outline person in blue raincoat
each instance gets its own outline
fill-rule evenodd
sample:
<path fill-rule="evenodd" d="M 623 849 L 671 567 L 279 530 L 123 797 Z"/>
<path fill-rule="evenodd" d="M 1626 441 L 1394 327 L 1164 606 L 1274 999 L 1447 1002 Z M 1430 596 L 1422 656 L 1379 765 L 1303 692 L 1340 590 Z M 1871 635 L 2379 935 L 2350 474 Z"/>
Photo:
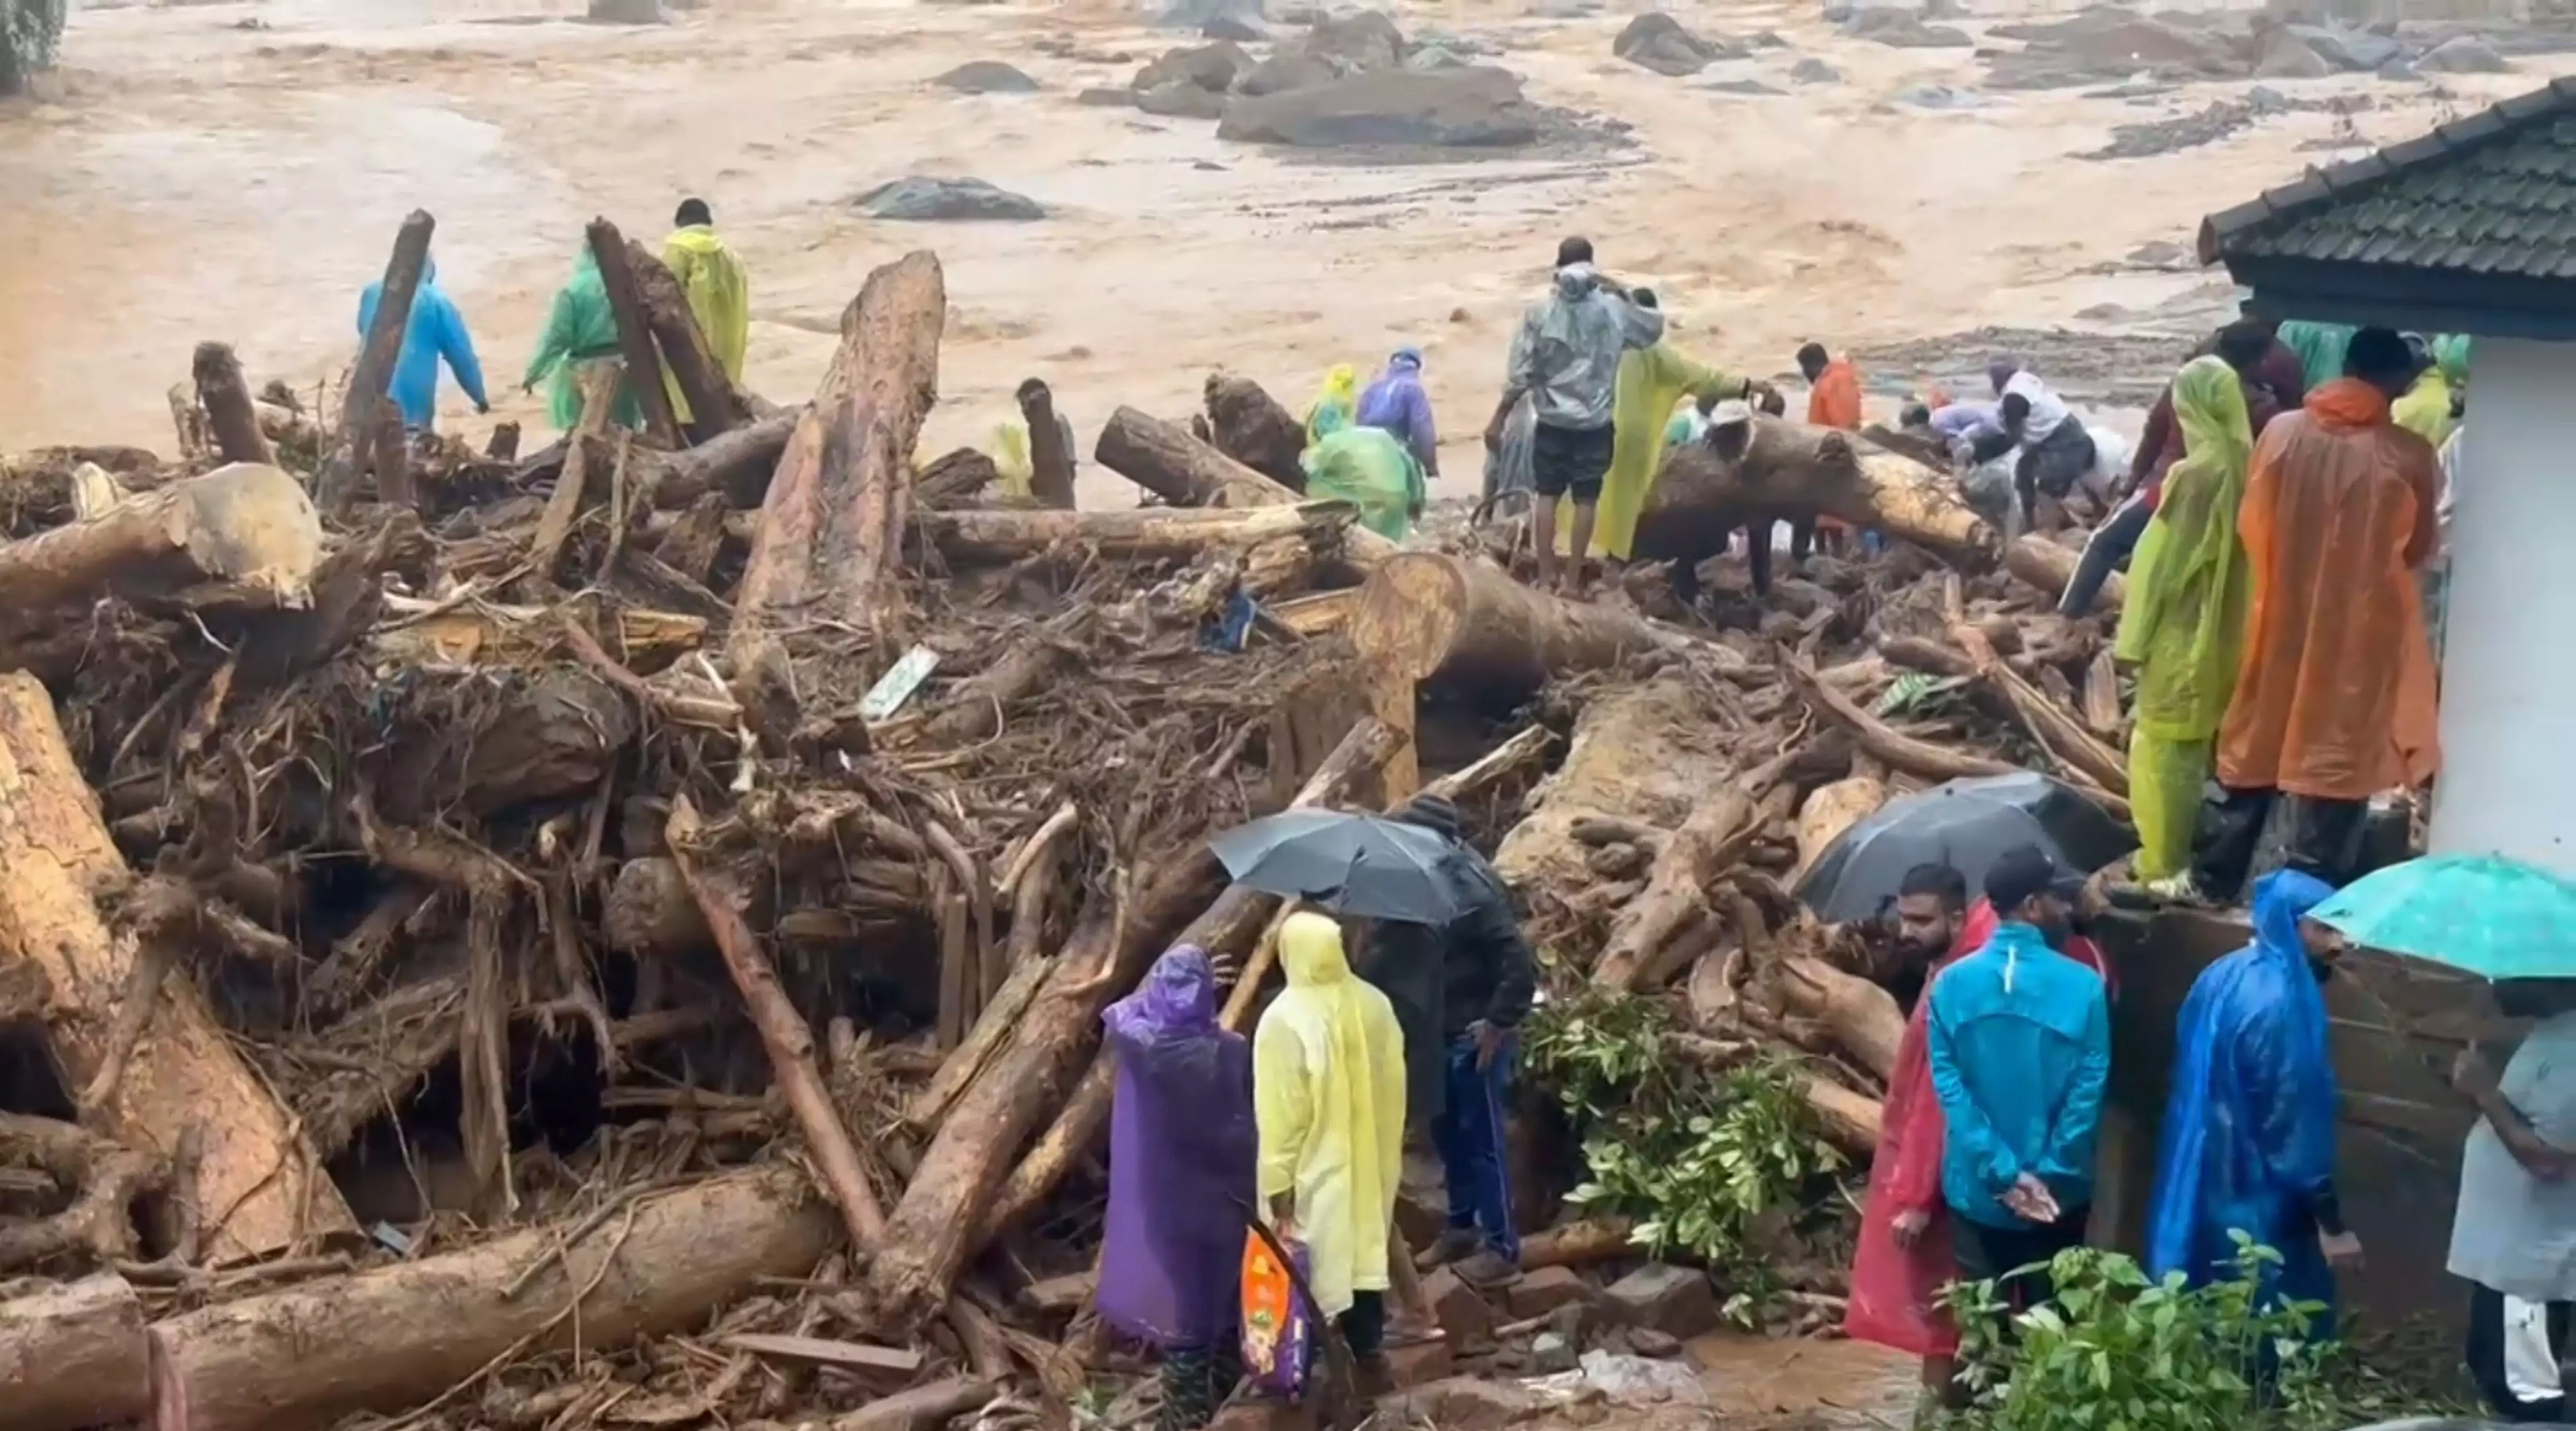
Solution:
<path fill-rule="evenodd" d="M 2282 869 L 2256 885 L 2253 944 L 2213 963 L 2196 979 L 2178 1017 L 2178 1049 L 2163 1126 L 2147 1244 L 2147 1268 L 2155 1277 L 2181 1270 L 2195 1285 L 2235 1275 L 2237 1230 L 2280 1254 L 2282 1262 L 2265 1277 L 2269 1296 L 2332 1305 L 2335 1267 L 2358 1266 L 2362 1247 L 2343 1221 L 2335 1184 L 2336 1092 L 2322 984 L 2340 950 L 2340 936 L 2304 917 L 2334 890 L 2308 874 Z M 2320 1318 L 2319 1334 L 2331 1332 L 2331 1310 Z"/>
<path fill-rule="evenodd" d="M 426 431 L 434 426 L 440 365 L 444 362 L 480 414 L 489 411 L 482 371 L 462 314 L 436 282 L 436 264 L 425 260 L 389 388 L 407 429 Z M 382 281 L 370 282 L 363 291 L 357 322 L 362 339 L 372 326 L 381 296 Z"/>

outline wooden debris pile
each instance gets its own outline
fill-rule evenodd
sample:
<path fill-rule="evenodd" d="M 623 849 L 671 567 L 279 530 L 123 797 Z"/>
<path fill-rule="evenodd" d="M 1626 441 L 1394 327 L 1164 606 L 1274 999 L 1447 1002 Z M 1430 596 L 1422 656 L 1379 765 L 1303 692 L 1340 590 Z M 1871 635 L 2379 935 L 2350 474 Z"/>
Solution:
<path fill-rule="evenodd" d="M 660 265 L 603 222 L 591 226 L 645 430 L 606 431 L 615 371 L 591 375 L 583 429 L 534 454 L 406 436 L 380 401 L 401 323 L 371 330 L 339 410 L 250 386 L 219 344 L 201 349 L 174 400 L 182 456 L 79 448 L 0 461 L 0 1049 L 0 1276 L 32 1275 L 0 1319 L 0 1367 L 82 1370 L 0 1378 L 0 1425 L 44 1431 L 155 1415 L 162 1427 L 690 1425 L 860 1411 L 837 1426 L 909 1431 L 966 1411 L 1056 1425 L 1100 1344 L 1032 1290 L 1091 1259 L 1110 1086 L 1097 1019 L 1172 942 L 1196 942 L 1239 975 L 1223 1017 L 1248 1029 L 1264 990 L 1277 900 L 1226 887 L 1205 837 L 1286 804 L 1387 805 L 1432 782 L 1469 808 L 1557 954 L 1641 991 L 1681 981 L 1707 1026 L 1817 1049 L 1816 1106 L 1865 1146 L 1891 1009 L 1839 943 L 1795 923 L 1780 887 L 1789 861 L 1875 791 L 2035 754 L 2118 795 L 2068 694 L 2096 665 L 2087 627 L 2029 622 L 1921 555 L 1819 568 L 1764 606 L 1722 588 L 1688 625 L 1534 592 L 1478 556 L 1396 549 L 1278 479 L 1276 406 L 1240 380 L 1212 380 L 1205 434 L 1121 408 L 1095 454 L 1164 505 L 1078 512 L 1045 386 L 1026 384 L 1038 504 L 992 504 L 979 453 L 914 461 L 947 304 L 938 260 L 918 252 L 869 276 L 812 402 L 781 412 L 725 382 Z M 1992 566 L 1991 539 L 1913 474 L 1785 425 L 1762 439 L 1789 453 L 1709 500 L 1868 512 L 1913 501 L 1904 529 L 1955 562 Z M 398 238 L 379 314 L 406 312 L 432 225 L 416 214 Z M 1869 712 L 1900 669 L 1938 677 L 1926 719 Z"/>

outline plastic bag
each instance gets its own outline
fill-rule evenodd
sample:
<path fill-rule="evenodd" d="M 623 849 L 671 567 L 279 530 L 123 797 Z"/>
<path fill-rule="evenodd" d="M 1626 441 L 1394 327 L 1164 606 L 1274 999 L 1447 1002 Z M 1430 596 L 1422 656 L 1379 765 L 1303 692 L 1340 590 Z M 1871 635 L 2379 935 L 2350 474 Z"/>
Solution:
<path fill-rule="evenodd" d="M 1296 1289 L 1296 1278 L 1278 1261 L 1258 1230 L 1247 1231 L 1241 1276 L 1242 1309 L 1241 1336 L 1245 1374 L 1257 1385 L 1283 1397 L 1294 1397 L 1304 1388 L 1313 1328 L 1309 1308 Z M 1286 1244 L 1302 1275 L 1306 1254 L 1302 1244 Z"/>

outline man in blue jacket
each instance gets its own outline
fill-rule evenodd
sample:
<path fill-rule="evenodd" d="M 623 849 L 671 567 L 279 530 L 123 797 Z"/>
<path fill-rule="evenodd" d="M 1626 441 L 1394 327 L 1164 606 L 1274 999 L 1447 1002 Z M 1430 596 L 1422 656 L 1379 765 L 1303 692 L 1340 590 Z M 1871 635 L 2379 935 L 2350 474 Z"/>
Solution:
<path fill-rule="evenodd" d="M 1943 970 L 1931 988 L 1927 1044 L 1931 1075 L 1947 1126 L 1942 1172 L 1944 1201 L 1955 1217 L 1954 1254 L 1963 1281 L 2002 1280 L 2009 1301 L 2023 1307 L 2049 1297 L 2045 1275 L 2006 1276 L 2081 1243 L 2094 1182 L 2096 1137 L 2110 1062 L 2109 1010 L 2103 980 L 2092 969 L 2057 952 L 2069 936 L 2082 880 L 2035 846 L 2025 846 L 2000 856 L 1986 876 L 1985 890 L 2000 922 L 1986 946 Z"/>
<path fill-rule="evenodd" d="M 480 414 L 489 411 L 482 373 L 465 323 L 458 309 L 437 285 L 435 264 L 427 260 L 416 291 L 388 391 L 400 409 L 405 429 L 428 432 L 434 425 L 440 364 L 443 360 Z M 382 288 L 380 280 L 365 287 L 358 316 L 358 330 L 363 340 L 374 320 Z"/>

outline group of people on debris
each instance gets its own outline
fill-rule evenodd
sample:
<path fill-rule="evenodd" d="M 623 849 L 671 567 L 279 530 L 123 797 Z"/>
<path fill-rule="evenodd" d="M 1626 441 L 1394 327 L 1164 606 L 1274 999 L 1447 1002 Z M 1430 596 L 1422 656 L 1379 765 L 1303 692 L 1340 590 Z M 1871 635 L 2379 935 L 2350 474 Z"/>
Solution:
<path fill-rule="evenodd" d="M 523 375 L 522 391 L 547 386 L 550 422 L 565 432 L 576 430 L 583 417 L 585 381 L 595 368 L 622 366 L 615 318 L 592 250 L 586 242 L 577 251 L 572 273 L 553 299 L 547 324 Z M 662 247 L 662 259 L 675 275 L 712 353 L 728 379 L 739 382 L 748 346 L 749 290 L 745 266 L 714 227 L 710 206 L 700 198 L 681 201 Z M 435 263 L 426 263 L 414 295 L 389 389 L 407 430 L 424 433 L 434 428 L 442 366 L 454 378 L 479 414 L 490 410 L 484 375 L 463 313 L 437 282 Z M 641 407 L 620 381 L 609 420 L 629 429 L 641 425 Z M 362 338 L 374 324 L 383 284 L 375 281 L 363 291 L 357 325 Z M 685 404 L 673 390 L 674 409 L 685 413 Z"/>
<path fill-rule="evenodd" d="M 1342 920 L 1302 908 L 1280 922 L 1276 940 L 1286 987 L 1265 1007 L 1249 1040 L 1226 1026 L 1217 1001 L 1218 975 L 1205 951 L 1185 944 L 1163 954 L 1140 989 L 1107 1010 L 1105 1035 L 1117 1058 L 1108 1204 L 1095 1307 L 1107 1323 L 1161 1350 L 1162 1431 L 1186 1431 L 1206 1423 L 1243 1373 L 1243 1315 L 1247 1224 L 1254 1216 L 1303 1253 L 1302 1277 L 1355 1356 L 1363 1389 L 1386 1384 L 1388 1341 L 1437 1336 L 1413 1252 L 1393 1228 L 1404 1141 L 1413 1133 L 1436 1146 L 1448 1186 L 1448 1229 L 1420 1258 L 1483 1286 L 1515 1280 L 1520 1252 L 1503 1153 L 1504 1114 L 1518 1028 L 1534 997 L 1534 965 L 1499 875 L 1462 839 L 1455 804 L 1426 793 L 1396 817 L 1441 837 L 1462 912 L 1444 926 L 1372 921 L 1357 930 L 1355 958 Z"/>

